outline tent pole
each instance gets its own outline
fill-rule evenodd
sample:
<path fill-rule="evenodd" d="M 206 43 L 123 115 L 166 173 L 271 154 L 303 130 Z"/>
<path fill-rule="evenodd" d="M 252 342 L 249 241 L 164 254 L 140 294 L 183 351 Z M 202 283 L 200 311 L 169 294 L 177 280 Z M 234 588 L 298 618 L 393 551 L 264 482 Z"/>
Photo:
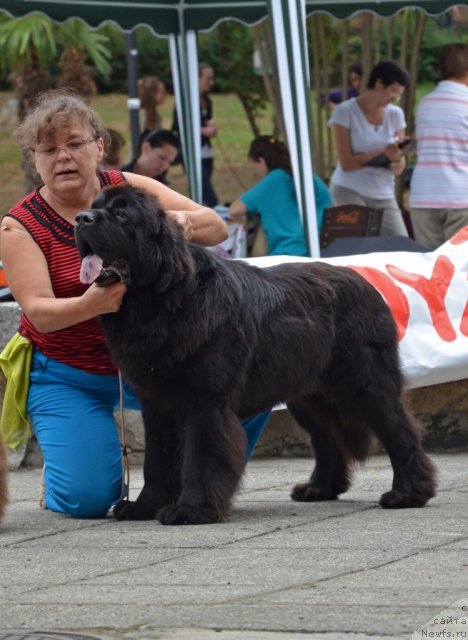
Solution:
<path fill-rule="evenodd" d="M 169 42 L 170 47 L 171 63 L 182 152 L 186 173 L 188 178 L 190 195 L 193 200 L 202 203 L 201 184 L 200 119 L 198 69 L 198 58 L 196 40 L 196 35 L 194 31 L 184 32 L 181 28 L 181 33 L 177 35 L 171 35 Z"/>
<path fill-rule="evenodd" d="M 279 82 L 288 144 L 291 160 L 298 204 L 302 220 L 306 244 L 310 256 L 319 258 L 320 254 L 312 171 L 311 130 L 311 117 L 309 87 L 309 73 L 307 51 L 307 41 L 305 25 L 305 0 L 267 0 L 268 9 L 278 63 Z"/>
<path fill-rule="evenodd" d="M 127 69 L 128 94 L 129 96 L 127 102 L 130 118 L 131 143 L 132 159 L 138 155 L 139 137 L 140 133 L 139 120 L 140 100 L 138 95 L 137 62 L 138 51 L 136 45 L 135 31 L 133 29 L 125 34 Z"/>

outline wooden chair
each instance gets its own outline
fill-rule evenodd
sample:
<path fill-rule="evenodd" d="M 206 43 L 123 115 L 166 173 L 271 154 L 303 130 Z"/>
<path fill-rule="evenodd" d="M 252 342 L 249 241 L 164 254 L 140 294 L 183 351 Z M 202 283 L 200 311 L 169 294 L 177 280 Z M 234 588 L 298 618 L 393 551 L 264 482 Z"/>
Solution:
<path fill-rule="evenodd" d="M 379 235 L 382 222 L 383 210 L 370 208 L 365 206 L 349 204 L 331 207 L 324 209 L 324 215 L 320 237 L 320 248 L 323 249 L 329 245 L 337 238 L 378 236 Z"/>

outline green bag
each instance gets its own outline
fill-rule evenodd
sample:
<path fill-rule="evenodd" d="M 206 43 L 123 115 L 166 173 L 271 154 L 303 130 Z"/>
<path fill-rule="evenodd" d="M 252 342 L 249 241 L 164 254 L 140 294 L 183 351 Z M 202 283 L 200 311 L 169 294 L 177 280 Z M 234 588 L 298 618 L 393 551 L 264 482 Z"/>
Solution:
<path fill-rule="evenodd" d="M 15 450 L 26 443 L 31 435 L 30 425 L 27 416 L 27 399 L 29 388 L 29 378 L 33 346 L 31 342 L 17 332 L 7 344 L 0 355 L 0 367 L 6 379 L 6 385 L 0 422 L 0 432 L 7 447 Z"/>

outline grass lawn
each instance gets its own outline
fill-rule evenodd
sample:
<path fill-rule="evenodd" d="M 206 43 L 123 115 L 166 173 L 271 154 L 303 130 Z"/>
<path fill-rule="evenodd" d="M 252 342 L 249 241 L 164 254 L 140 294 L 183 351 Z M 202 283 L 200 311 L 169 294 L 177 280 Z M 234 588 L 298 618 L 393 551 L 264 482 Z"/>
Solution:
<path fill-rule="evenodd" d="M 221 203 L 231 201 L 259 180 L 246 158 L 249 145 L 253 137 L 246 117 L 237 96 L 213 94 L 214 115 L 218 128 L 218 135 L 212 143 L 215 156 L 215 166 L 213 182 Z M 20 164 L 20 153 L 13 135 L 16 120 L 14 112 L 7 108 L 12 97 L 12 93 L 0 92 L 0 166 L 2 175 L 1 208 L 2 213 L 24 195 L 22 171 Z M 127 107 L 127 96 L 122 93 L 94 97 L 93 105 L 100 115 L 104 124 L 120 131 L 127 140 L 126 148 L 130 154 L 129 113 Z M 181 165 L 170 168 L 169 177 L 172 188 L 188 196 L 187 180 Z M 171 127 L 174 98 L 169 95 L 161 111 L 164 126 Z M 270 134 L 272 127 L 271 110 L 267 110 L 258 123 L 262 134 Z M 417 88 L 417 101 L 434 87 L 425 85 Z"/>
<path fill-rule="evenodd" d="M 213 182 L 221 203 L 231 201 L 258 180 L 246 159 L 248 147 L 253 137 L 242 107 L 235 95 L 213 95 L 214 116 L 219 130 L 218 136 L 213 143 L 215 158 L 215 168 Z M 0 92 L 0 164 L 2 176 L 1 205 L 2 213 L 24 195 L 22 170 L 20 164 L 20 153 L 13 134 L 16 120 L 15 113 L 11 113 L 7 106 L 13 94 L 6 92 Z M 130 136 L 129 113 L 127 107 L 127 96 L 123 94 L 111 94 L 103 96 L 98 96 L 93 99 L 93 105 L 100 115 L 104 124 L 120 131 L 127 140 L 126 148 L 130 154 Z M 169 177 L 172 188 L 188 195 L 187 181 L 181 165 L 170 168 Z M 173 97 L 169 95 L 161 111 L 164 126 L 170 127 L 172 121 Z M 269 133 L 271 128 L 271 119 L 266 112 L 260 121 L 261 133 Z"/>

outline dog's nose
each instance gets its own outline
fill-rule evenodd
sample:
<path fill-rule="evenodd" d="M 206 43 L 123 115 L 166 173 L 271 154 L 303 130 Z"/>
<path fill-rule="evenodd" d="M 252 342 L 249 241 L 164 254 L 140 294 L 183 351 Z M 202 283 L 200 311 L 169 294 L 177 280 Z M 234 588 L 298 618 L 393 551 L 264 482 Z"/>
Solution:
<path fill-rule="evenodd" d="M 75 220 L 77 224 L 84 224 L 82 225 L 91 224 L 94 220 L 94 213 L 91 211 L 83 211 L 76 215 Z"/>

